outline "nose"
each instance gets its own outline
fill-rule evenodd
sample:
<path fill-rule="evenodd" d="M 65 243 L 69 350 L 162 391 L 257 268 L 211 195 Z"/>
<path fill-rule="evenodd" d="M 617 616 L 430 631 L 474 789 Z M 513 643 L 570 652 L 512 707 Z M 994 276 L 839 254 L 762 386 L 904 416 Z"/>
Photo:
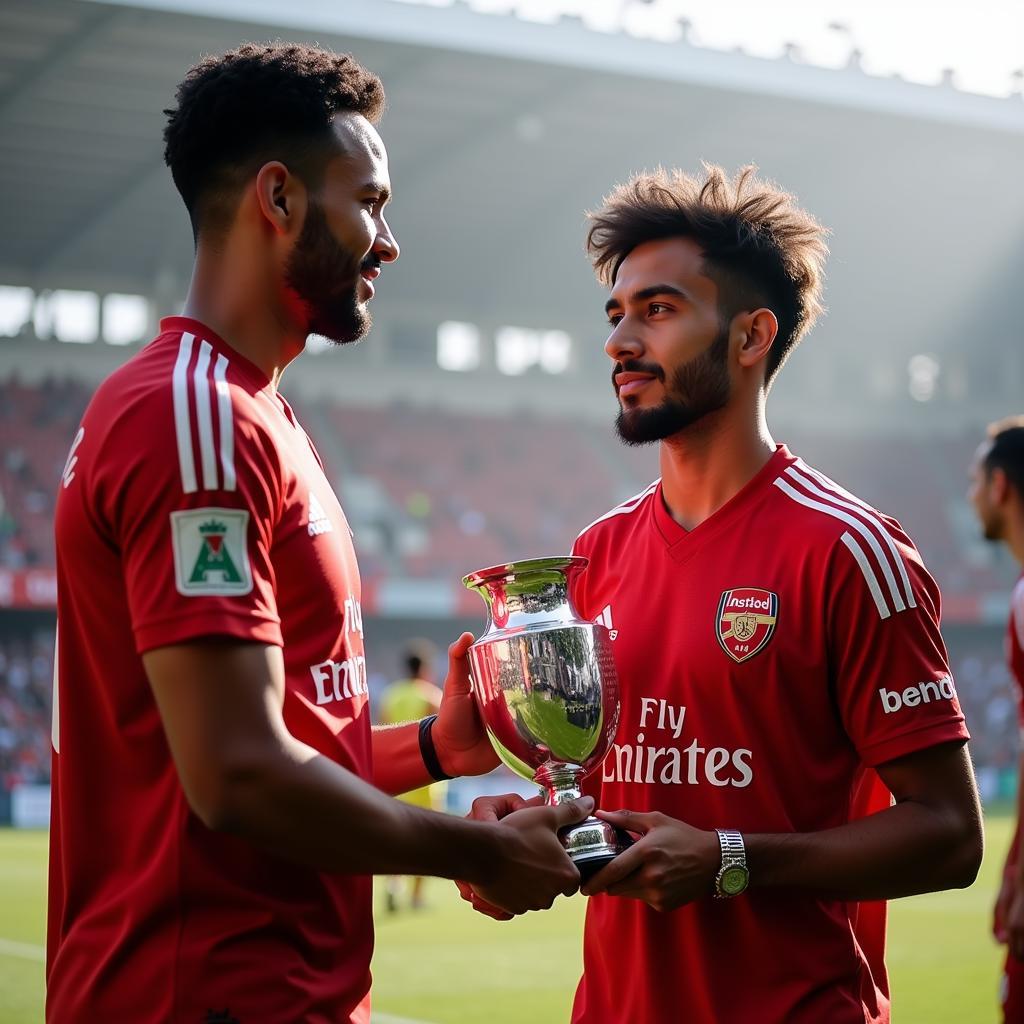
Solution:
<path fill-rule="evenodd" d="M 619 362 L 638 358 L 643 350 L 643 346 L 633 333 L 626 325 L 627 320 L 623 319 L 614 327 L 605 344 L 605 351 L 611 360 Z"/>
<path fill-rule="evenodd" d="M 400 252 L 400 248 L 395 237 L 386 221 L 382 217 L 373 250 L 381 262 L 390 263 L 398 259 Z"/>

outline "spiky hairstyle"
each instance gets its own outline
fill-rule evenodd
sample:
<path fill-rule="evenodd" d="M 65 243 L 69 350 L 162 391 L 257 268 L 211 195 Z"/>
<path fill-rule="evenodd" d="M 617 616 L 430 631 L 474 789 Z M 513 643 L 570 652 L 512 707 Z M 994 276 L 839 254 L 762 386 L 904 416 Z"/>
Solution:
<path fill-rule="evenodd" d="M 987 471 L 997 468 L 1002 469 L 1010 483 L 1020 497 L 1024 500 L 1024 416 L 1011 416 L 991 424 L 986 432 L 992 444 L 983 459 Z"/>
<path fill-rule="evenodd" d="M 591 223 L 585 243 L 599 279 L 606 285 L 612 284 L 624 259 L 640 244 L 676 237 L 689 237 L 702 249 L 706 273 L 718 286 L 720 312 L 726 324 L 738 312 L 765 306 L 773 311 L 780 326 L 766 363 L 766 384 L 770 384 L 791 351 L 823 311 L 821 299 L 827 232 L 813 217 L 797 206 L 794 197 L 770 182 L 757 178 L 755 166 L 742 167 L 731 180 L 720 167 L 705 164 L 703 180 L 676 170 L 640 174 L 613 190 L 604 200 L 602 208 L 588 214 Z"/>
<path fill-rule="evenodd" d="M 302 44 L 276 42 L 268 44 L 247 43 L 227 53 L 203 59 L 191 69 L 176 90 L 176 107 L 164 110 L 168 119 L 164 132 L 165 160 L 190 215 L 194 232 L 221 225 L 234 209 L 242 182 L 263 163 L 278 158 L 304 179 L 316 178 L 328 153 L 336 148 L 331 131 L 331 120 L 341 112 L 359 113 L 375 124 L 383 112 L 385 100 L 381 81 L 349 56 Z"/>

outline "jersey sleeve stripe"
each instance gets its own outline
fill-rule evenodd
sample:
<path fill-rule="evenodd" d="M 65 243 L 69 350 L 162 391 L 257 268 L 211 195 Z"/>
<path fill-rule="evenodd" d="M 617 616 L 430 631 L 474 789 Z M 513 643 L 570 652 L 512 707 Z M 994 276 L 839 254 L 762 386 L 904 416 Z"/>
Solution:
<path fill-rule="evenodd" d="M 182 487 L 185 494 L 193 493 L 198 489 L 196 475 L 192 443 L 191 420 L 189 408 L 187 373 L 188 366 L 191 360 L 194 338 L 191 333 L 183 333 L 181 340 L 179 350 L 172 377 L 172 386 L 175 427 Z"/>
<path fill-rule="evenodd" d="M 204 490 L 216 490 L 218 483 L 211 410 L 209 369 L 212 347 L 207 341 L 201 341 L 199 354 L 193 376 L 193 381 L 195 392 L 196 410 Z"/>
<path fill-rule="evenodd" d="M 827 490 L 826 478 L 819 478 L 809 471 L 809 467 L 801 466 L 809 474 L 805 477 L 793 467 L 788 468 L 786 473 L 799 482 L 814 495 L 855 512 L 878 532 L 885 542 L 902 581 L 903 588 L 902 592 L 910 609 L 917 607 L 911 582 L 903 559 L 889 531 L 884 523 L 867 505 L 835 485 Z M 823 483 L 823 487 L 819 487 L 808 476 L 811 476 Z"/>
<path fill-rule="evenodd" d="M 821 512 L 845 523 L 856 531 L 868 544 L 882 570 L 896 611 L 900 612 L 905 610 L 906 606 L 900 592 L 888 561 L 876 538 L 860 520 L 835 506 L 818 501 L 795 489 L 791 484 L 779 477 L 774 481 L 775 485 L 795 501 L 804 506 Z"/>
<path fill-rule="evenodd" d="M 224 491 L 236 491 L 237 481 L 234 460 L 233 419 L 233 409 L 230 389 L 226 380 L 226 372 L 230 361 L 222 354 L 218 354 L 214 371 L 220 439 L 220 458 Z"/>
<path fill-rule="evenodd" d="M 861 570 L 881 618 L 886 619 L 891 615 L 875 573 L 860 543 L 847 531 L 841 537 L 842 541 L 850 551 Z"/>
<path fill-rule="evenodd" d="M 1011 614 L 1014 624 L 1017 642 L 1020 648 L 1024 651 L 1024 578 L 1017 582 L 1011 595 Z"/>
<path fill-rule="evenodd" d="M 583 529 L 577 536 L 578 541 L 582 536 L 599 523 L 613 517 L 635 511 L 649 495 L 653 493 L 660 482 L 660 477 L 638 494 L 633 496 L 603 515 L 599 517 Z"/>

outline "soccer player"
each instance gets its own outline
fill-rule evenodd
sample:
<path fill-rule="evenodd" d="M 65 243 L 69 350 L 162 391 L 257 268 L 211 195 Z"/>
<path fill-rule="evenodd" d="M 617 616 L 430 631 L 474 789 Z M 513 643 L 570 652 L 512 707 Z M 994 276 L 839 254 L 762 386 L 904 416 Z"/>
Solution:
<path fill-rule="evenodd" d="M 498 905 L 518 911 L 549 906 L 557 893 L 575 891 L 580 876 L 554 835 L 558 827 L 585 816 L 591 800 L 563 809 L 535 808 L 497 824 L 465 821 L 402 804 L 390 797 L 438 778 L 487 771 L 495 762 L 469 694 L 466 633 L 450 648 L 444 701 L 436 717 L 376 733 L 370 730 L 358 571 L 346 519 L 307 435 L 276 385 L 312 331 L 344 344 L 365 334 L 377 277 L 400 253 L 384 215 L 390 192 L 386 151 L 374 125 L 385 102 L 380 81 L 350 58 L 303 45 L 248 45 L 196 65 L 182 82 L 165 131 L 166 157 L 196 232 L 196 263 L 184 315 L 165 319 L 155 340 L 101 385 L 83 418 L 61 480 L 56 516 L 59 591 L 48 938 L 48 1020 L 55 1022 L 369 1022 L 372 872 L 470 877 Z"/>
<path fill-rule="evenodd" d="M 1021 567 L 1022 574 L 1012 593 L 1006 640 L 1008 665 L 1022 693 L 1021 714 L 1024 725 L 1024 416 L 1005 419 L 989 426 L 987 439 L 979 447 L 971 464 L 969 496 L 987 541 L 1004 543 Z M 1024 858 L 1020 857 L 1021 822 L 1024 818 L 1024 792 L 1018 784 L 1018 808 L 1013 840 L 1008 854 L 994 911 L 993 931 L 997 941 L 1008 946 L 1001 995 L 1005 1024 L 1021 1024 L 1024 1020 Z M 1017 782 L 1024 780 L 1024 763 L 1023 759 Z"/>
<path fill-rule="evenodd" d="M 411 643 L 402 658 L 407 674 L 405 678 L 393 681 L 384 689 L 380 704 L 380 719 L 383 724 L 392 725 L 416 721 L 440 710 L 443 692 L 433 681 L 433 647 L 426 641 Z M 398 799 L 415 806 L 443 811 L 446 792 L 446 782 L 439 781 L 403 794 Z M 398 911 L 400 891 L 399 876 L 390 875 L 385 881 L 385 894 L 387 910 L 392 913 Z M 423 875 L 412 876 L 410 901 L 413 910 L 423 909 Z"/>
<path fill-rule="evenodd" d="M 584 529 L 573 549 L 590 560 L 573 597 L 582 615 L 614 626 L 612 645 L 621 683 L 621 723 L 613 748 L 592 782 L 604 818 L 634 833 L 639 841 L 589 881 L 583 973 L 571 1018 L 577 1024 L 684 1021 L 688 1024 L 880 1024 L 889 1020 L 889 994 L 883 957 L 885 902 L 889 898 L 971 884 L 981 861 L 983 837 L 966 731 L 939 629 L 939 593 L 910 540 L 894 520 L 876 511 L 771 439 L 764 406 L 777 372 L 818 315 L 825 249 L 823 229 L 786 194 L 745 168 L 732 180 L 712 166 L 701 179 L 665 172 L 642 175 L 616 189 L 593 216 L 587 243 L 600 279 L 609 286 L 607 351 L 619 406 L 618 432 L 630 446 L 659 442 L 661 478 Z M 521 802 L 508 796 L 478 802 L 475 816 L 495 819 Z"/>

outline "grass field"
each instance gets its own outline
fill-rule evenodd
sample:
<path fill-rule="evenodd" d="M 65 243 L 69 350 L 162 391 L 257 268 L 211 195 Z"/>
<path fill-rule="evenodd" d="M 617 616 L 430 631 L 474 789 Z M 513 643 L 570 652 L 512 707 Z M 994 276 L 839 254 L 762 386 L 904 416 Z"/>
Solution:
<path fill-rule="evenodd" d="M 379 914 L 377 951 L 374 959 L 376 1017 L 378 1024 L 516 1024 L 526 1019 L 545 1024 L 566 1021 L 579 967 L 584 899 L 560 900 L 553 911 L 499 924 L 471 913 L 449 884 L 435 881 L 427 888 L 428 908 L 415 913 Z M 1000 953 L 989 937 L 989 909 L 1002 859 L 1008 844 L 1010 821 L 1004 816 L 991 815 L 987 824 L 988 850 L 981 877 L 970 890 L 912 898 L 892 904 L 888 963 L 890 968 L 896 1024 L 995 1024 Z M 0 1024 L 34 1024 L 42 1020 L 46 834 L 0 830 Z"/>

